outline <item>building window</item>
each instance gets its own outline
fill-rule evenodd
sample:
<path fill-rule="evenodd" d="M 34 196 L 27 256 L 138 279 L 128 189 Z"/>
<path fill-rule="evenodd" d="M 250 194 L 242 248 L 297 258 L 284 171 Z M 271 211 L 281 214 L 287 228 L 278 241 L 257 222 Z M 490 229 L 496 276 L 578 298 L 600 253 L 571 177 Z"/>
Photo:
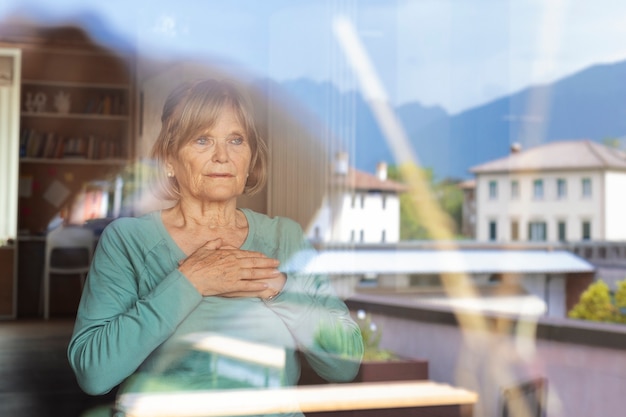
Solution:
<path fill-rule="evenodd" d="M 365 194 L 361 194 L 360 199 L 360 205 L 361 209 L 363 209 L 365 204 Z"/>
<path fill-rule="evenodd" d="M 585 198 L 590 198 L 592 195 L 592 186 L 591 179 L 589 178 L 583 178 L 581 183 L 582 189 L 582 197 Z"/>
<path fill-rule="evenodd" d="M 351 208 L 355 208 L 356 200 L 356 194 L 353 193 L 351 196 Z"/>
<path fill-rule="evenodd" d="M 386 242 L 386 230 L 382 230 L 381 242 L 384 243 Z"/>
<path fill-rule="evenodd" d="M 546 222 L 530 222 L 528 229 L 528 235 L 529 241 L 547 241 L 546 230 Z"/>
<path fill-rule="evenodd" d="M 351 230 L 350 235 L 350 242 L 354 242 L 355 240 L 355 231 L 353 230 Z"/>
<path fill-rule="evenodd" d="M 497 199 L 497 181 L 493 180 L 489 181 L 489 199 L 493 200 L 496 199 Z"/>
<path fill-rule="evenodd" d="M 360 242 L 364 242 L 364 230 L 360 230 L 360 236 L 359 240 Z"/>
<path fill-rule="evenodd" d="M 489 222 L 489 240 L 491 241 L 495 241 L 497 238 L 497 225 L 496 221 L 493 221 L 493 220 Z"/>
<path fill-rule="evenodd" d="M 518 180 L 514 180 L 512 181 L 511 182 L 511 199 L 518 199 L 520 195 L 519 182 Z"/>
<path fill-rule="evenodd" d="M 382 194 L 382 209 L 385 210 L 386 208 L 387 197 L 386 194 Z"/>
<path fill-rule="evenodd" d="M 512 241 L 516 241 L 519 240 L 519 222 L 516 220 L 515 220 L 511 222 L 511 239 Z"/>
<path fill-rule="evenodd" d="M 567 196 L 567 183 L 565 179 L 561 178 L 557 179 L 557 198 L 560 199 L 565 199 Z"/>
<path fill-rule="evenodd" d="M 567 239 L 566 229 L 566 225 L 565 221 L 559 221 L 557 225 L 558 233 L 558 240 L 564 243 Z"/>
<path fill-rule="evenodd" d="M 582 239 L 585 240 L 590 240 L 591 238 L 591 222 L 587 220 L 586 220 L 582 222 Z"/>
<path fill-rule="evenodd" d="M 544 186 L 543 181 L 542 179 L 538 179 L 533 181 L 533 198 L 537 200 L 540 200 L 544 198 Z"/>

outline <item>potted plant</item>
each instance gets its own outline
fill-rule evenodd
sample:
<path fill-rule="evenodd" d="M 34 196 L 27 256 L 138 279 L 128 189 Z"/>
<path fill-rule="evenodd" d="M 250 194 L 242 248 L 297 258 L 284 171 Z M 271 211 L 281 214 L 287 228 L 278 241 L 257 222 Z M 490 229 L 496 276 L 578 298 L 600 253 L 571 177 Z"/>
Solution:
<path fill-rule="evenodd" d="M 360 327 L 364 348 L 364 354 L 359 371 L 353 382 L 371 382 L 428 379 L 428 361 L 421 359 L 404 358 L 387 349 L 383 349 L 379 347 L 382 336 L 382 330 L 372 320 L 371 315 L 362 310 L 358 310 L 356 320 Z M 316 374 L 306 360 L 301 356 L 302 370 L 299 385 L 323 384 L 327 382 Z"/>
<path fill-rule="evenodd" d="M 382 338 L 382 329 L 372 321 L 371 315 L 363 310 L 357 311 L 357 322 L 360 328 L 364 346 L 364 353 L 359 372 L 354 381 L 359 382 L 389 381 L 423 379 L 428 379 L 428 362 L 422 359 L 406 358 L 402 357 L 391 351 L 380 347 L 380 342 Z"/>

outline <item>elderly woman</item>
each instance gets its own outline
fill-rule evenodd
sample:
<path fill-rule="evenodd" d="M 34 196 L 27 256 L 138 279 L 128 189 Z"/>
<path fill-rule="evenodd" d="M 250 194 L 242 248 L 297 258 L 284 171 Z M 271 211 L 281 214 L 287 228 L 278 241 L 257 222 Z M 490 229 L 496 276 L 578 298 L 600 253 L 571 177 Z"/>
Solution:
<path fill-rule="evenodd" d="M 306 273 L 301 269 L 313 252 L 298 224 L 286 218 L 275 218 L 237 207 L 237 198 L 244 193 L 254 193 L 263 187 L 266 179 L 267 149 L 253 122 L 249 100 L 235 85 L 225 81 L 203 80 L 178 87 L 167 99 L 162 113 L 162 128 L 153 149 L 166 198 L 176 203 L 170 208 L 153 212 L 137 218 L 120 218 L 110 224 L 101 236 L 78 310 L 74 333 L 68 349 L 69 360 L 81 387 L 89 394 L 104 394 L 122 382 L 121 391 L 167 391 L 254 386 L 254 367 L 240 363 L 233 359 L 229 366 L 215 359 L 217 354 L 197 349 L 197 342 L 207 335 L 218 335 L 251 346 L 271 346 L 286 352 L 285 367 L 269 385 L 294 385 L 300 374 L 297 351 L 301 351 L 318 374 L 329 381 L 348 381 L 355 377 L 363 349 L 359 328 L 352 320 L 344 303 L 334 295 L 327 276 Z M 262 368 L 264 348 L 247 352 L 259 358 Z"/>

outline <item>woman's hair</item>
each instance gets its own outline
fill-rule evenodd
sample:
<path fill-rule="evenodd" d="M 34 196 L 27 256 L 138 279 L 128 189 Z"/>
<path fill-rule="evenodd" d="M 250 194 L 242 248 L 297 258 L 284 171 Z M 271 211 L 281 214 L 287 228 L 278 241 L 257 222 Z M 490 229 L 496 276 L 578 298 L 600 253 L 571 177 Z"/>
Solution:
<path fill-rule="evenodd" d="M 161 118 L 162 125 L 161 130 L 152 149 L 151 156 L 156 163 L 156 177 L 157 195 L 168 200 L 178 200 L 180 196 L 179 186 L 175 177 L 167 177 L 166 166 L 169 158 L 177 158 L 179 150 L 192 139 L 202 134 L 212 127 L 224 108 L 231 107 L 236 114 L 251 148 L 251 158 L 248 178 L 244 190 L 244 194 L 251 195 L 263 188 L 267 179 L 268 152 L 266 144 L 258 133 L 254 123 L 250 98 L 232 82 L 225 80 L 205 79 L 199 81 L 184 83 L 173 90 L 166 99 Z"/>

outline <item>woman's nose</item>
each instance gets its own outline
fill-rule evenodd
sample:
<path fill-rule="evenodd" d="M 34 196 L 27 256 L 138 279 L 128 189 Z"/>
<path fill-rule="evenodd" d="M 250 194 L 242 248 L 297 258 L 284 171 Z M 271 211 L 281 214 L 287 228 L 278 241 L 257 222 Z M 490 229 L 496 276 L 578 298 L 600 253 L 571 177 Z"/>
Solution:
<path fill-rule="evenodd" d="M 228 153 L 226 144 L 220 141 L 217 141 L 215 145 L 213 156 L 213 160 L 216 162 L 227 162 L 228 160 Z"/>

